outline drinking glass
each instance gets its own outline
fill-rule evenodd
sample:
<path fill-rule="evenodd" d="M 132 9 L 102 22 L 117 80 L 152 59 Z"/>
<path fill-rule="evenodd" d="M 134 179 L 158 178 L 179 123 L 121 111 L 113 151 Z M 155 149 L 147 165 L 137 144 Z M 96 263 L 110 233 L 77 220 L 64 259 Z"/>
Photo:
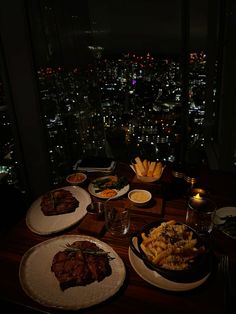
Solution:
<path fill-rule="evenodd" d="M 129 208 L 114 202 L 106 202 L 105 207 L 105 221 L 107 230 L 112 234 L 118 236 L 122 236 L 127 234 L 129 230 L 130 226 L 130 213 Z"/>

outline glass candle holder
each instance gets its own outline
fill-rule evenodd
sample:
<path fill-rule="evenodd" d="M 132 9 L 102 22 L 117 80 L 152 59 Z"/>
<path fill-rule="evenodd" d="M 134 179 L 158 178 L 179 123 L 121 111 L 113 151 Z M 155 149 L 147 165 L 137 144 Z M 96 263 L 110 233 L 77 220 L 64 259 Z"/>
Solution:
<path fill-rule="evenodd" d="M 204 197 L 201 197 L 198 193 L 197 195 L 190 197 L 188 203 L 186 215 L 186 224 L 190 226 L 194 229 L 201 235 L 209 235 L 213 228 L 213 219 L 216 209 L 216 205 L 214 201 L 208 198 Z"/>

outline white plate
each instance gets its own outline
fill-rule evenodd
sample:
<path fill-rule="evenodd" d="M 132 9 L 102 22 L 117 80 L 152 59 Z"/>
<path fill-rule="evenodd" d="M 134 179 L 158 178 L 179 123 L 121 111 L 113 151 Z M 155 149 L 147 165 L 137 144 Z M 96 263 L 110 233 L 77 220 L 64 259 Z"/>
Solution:
<path fill-rule="evenodd" d="M 100 196 L 99 193 L 101 192 L 97 193 L 94 191 L 98 188 L 96 187 L 95 187 L 93 183 L 90 183 L 88 187 L 89 194 L 90 192 L 93 196 L 103 199 L 108 199 L 109 197 Z M 112 198 L 117 198 L 127 193 L 128 192 L 130 187 L 128 183 L 127 185 L 122 188 L 122 189 L 119 190 L 115 189 L 111 189 L 117 192 L 117 194 Z M 99 179 L 104 179 L 110 176 L 103 176 L 105 177 L 96 178 Z"/>
<path fill-rule="evenodd" d="M 60 188 L 70 191 L 75 198 L 79 201 L 79 205 L 74 212 L 63 214 L 57 215 L 47 216 L 42 212 L 40 204 L 42 199 L 42 196 L 37 199 L 31 206 L 28 211 L 26 215 L 26 223 L 29 229 L 33 232 L 38 234 L 45 235 L 54 233 L 59 232 L 65 229 L 74 225 L 85 216 L 87 212 L 86 208 L 91 202 L 91 198 L 88 192 L 81 188 L 77 186 L 68 186 Z"/>
<path fill-rule="evenodd" d="M 225 222 L 224 217 L 229 216 L 235 217 L 236 215 L 236 207 L 223 207 L 218 209 L 217 209 L 214 216 L 213 221 L 214 224 L 219 226 L 223 224 Z M 222 231 L 222 232 L 234 239 L 236 239 L 236 237 L 231 235 L 223 230 Z"/>
<path fill-rule="evenodd" d="M 89 236 L 75 235 L 63 235 L 43 242 L 29 249 L 22 257 L 19 270 L 19 276 L 21 285 L 26 294 L 34 300 L 45 306 L 61 309 L 72 310 L 77 310 L 81 308 L 85 308 L 99 303 L 105 300 L 115 294 L 119 290 L 123 283 L 125 278 L 125 268 L 122 260 L 110 246 L 103 242 L 95 238 Z M 80 240 L 84 241 L 85 240 L 92 242 L 105 251 L 108 252 L 111 257 L 115 257 L 110 262 L 112 270 L 112 274 L 99 282 L 94 282 L 85 286 L 78 286 L 69 288 L 64 291 L 60 289 L 59 283 L 51 269 L 51 267 L 54 255 L 59 251 L 63 249 L 67 243 L 72 243 Z"/>
<path fill-rule="evenodd" d="M 129 251 L 128 251 L 130 263 L 138 275 L 143 279 L 149 283 L 159 288 L 170 291 L 184 291 L 191 290 L 199 286 L 205 282 L 210 275 L 210 273 L 201 279 L 195 282 L 187 283 L 179 283 L 171 281 L 163 277 L 155 271 L 153 271 L 147 267 L 145 265 L 142 260 L 135 255 L 130 247 L 129 246 Z M 134 243 L 135 245 L 135 241 L 134 239 Z"/>

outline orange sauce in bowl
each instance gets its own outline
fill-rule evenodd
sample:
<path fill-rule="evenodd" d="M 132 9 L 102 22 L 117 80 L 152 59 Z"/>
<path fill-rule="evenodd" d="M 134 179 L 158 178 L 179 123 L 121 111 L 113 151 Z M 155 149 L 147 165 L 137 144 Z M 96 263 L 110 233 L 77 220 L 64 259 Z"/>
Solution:
<path fill-rule="evenodd" d="M 75 174 L 70 175 L 67 180 L 73 183 L 79 183 L 85 180 L 85 176 L 84 175 L 79 173 L 75 173 Z"/>

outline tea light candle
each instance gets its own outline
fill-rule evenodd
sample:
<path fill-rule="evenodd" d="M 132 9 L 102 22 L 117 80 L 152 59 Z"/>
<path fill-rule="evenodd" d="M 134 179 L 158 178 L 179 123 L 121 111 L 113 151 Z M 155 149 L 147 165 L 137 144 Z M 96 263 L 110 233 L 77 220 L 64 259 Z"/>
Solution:
<path fill-rule="evenodd" d="M 196 196 L 198 194 L 202 197 L 204 197 L 208 195 L 209 193 L 205 190 L 202 188 L 194 188 L 190 190 L 190 195 L 192 196 Z"/>
<path fill-rule="evenodd" d="M 197 200 L 202 200 L 202 198 L 198 192 L 197 194 L 192 197 Z"/>
<path fill-rule="evenodd" d="M 191 197 L 190 200 L 190 204 L 189 202 L 190 206 L 191 206 L 195 209 L 199 209 L 199 210 L 203 209 L 207 202 L 206 199 L 202 198 L 198 192 L 197 194 Z"/>

